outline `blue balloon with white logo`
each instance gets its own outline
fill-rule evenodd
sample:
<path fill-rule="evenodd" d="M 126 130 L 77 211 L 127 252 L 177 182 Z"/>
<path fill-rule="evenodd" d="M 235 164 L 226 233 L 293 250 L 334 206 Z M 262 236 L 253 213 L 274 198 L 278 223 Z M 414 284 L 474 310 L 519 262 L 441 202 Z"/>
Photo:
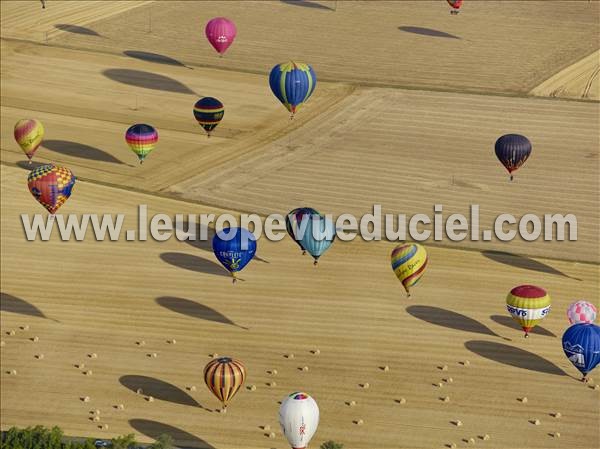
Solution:
<path fill-rule="evenodd" d="M 600 327 L 590 323 L 579 323 L 573 325 L 566 330 L 562 338 L 562 343 L 565 354 L 569 360 L 584 376 L 582 380 L 586 381 L 587 374 L 593 370 L 600 362 Z"/>
<path fill-rule="evenodd" d="M 323 215 L 316 213 L 303 215 L 302 221 L 306 220 L 306 225 L 301 221 L 299 234 L 301 234 L 299 242 L 301 246 L 314 258 L 314 265 L 318 265 L 318 260 L 322 254 L 328 250 L 332 244 L 336 235 L 336 231 L 334 223 Z M 303 227 L 304 231 L 302 232 Z"/>
<path fill-rule="evenodd" d="M 221 264 L 232 274 L 234 284 L 236 281 L 236 273 L 242 270 L 252 259 L 255 255 L 257 247 L 256 238 L 249 230 L 239 227 L 233 228 L 225 228 L 214 235 L 212 242 L 213 252 Z"/>

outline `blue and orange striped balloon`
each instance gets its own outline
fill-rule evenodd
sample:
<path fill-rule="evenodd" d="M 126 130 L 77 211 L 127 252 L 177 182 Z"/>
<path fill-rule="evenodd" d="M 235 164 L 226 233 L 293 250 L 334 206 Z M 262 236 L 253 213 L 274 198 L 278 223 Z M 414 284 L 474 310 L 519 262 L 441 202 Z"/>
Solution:
<path fill-rule="evenodd" d="M 393 270 L 397 277 L 402 283 L 409 297 L 410 297 L 410 288 L 416 284 L 420 280 L 423 275 L 428 263 L 428 256 L 424 247 L 415 243 L 406 243 L 398 246 L 391 252 L 391 265 Z"/>
<path fill-rule="evenodd" d="M 130 148 L 138 157 L 141 165 L 151 151 L 153 151 L 158 140 L 158 134 L 155 128 L 150 125 L 144 124 L 135 124 L 126 131 L 125 137 L 126 141 Z"/>
<path fill-rule="evenodd" d="M 228 357 L 221 357 L 210 362 L 205 366 L 204 373 L 204 379 L 206 384 L 209 389 L 222 403 L 222 410 L 225 411 L 228 403 L 238 391 L 244 383 L 246 376 L 246 370 L 244 365 L 238 360 Z"/>
<path fill-rule="evenodd" d="M 209 138 L 212 131 L 221 121 L 224 115 L 224 106 L 220 101 L 212 97 L 204 97 L 196 102 L 193 110 L 194 116 L 198 123 L 207 133 Z"/>
<path fill-rule="evenodd" d="M 292 118 L 299 107 L 309 99 L 315 89 L 317 80 L 315 72 L 310 65 L 303 63 L 298 63 L 291 61 L 274 66 L 270 73 L 269 81 L 272 92 L 279 100 L 292 114 Z"/>

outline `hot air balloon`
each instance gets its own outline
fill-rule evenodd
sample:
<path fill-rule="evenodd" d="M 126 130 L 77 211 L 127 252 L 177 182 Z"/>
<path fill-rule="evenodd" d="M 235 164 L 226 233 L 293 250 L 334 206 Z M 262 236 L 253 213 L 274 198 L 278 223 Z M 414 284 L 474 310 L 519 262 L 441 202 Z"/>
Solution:
<path fill-rule="evenodd" d="M 272 92 L 279 100 L 291 113 L 291 119 L 299 107 L 309 99 L 316 86 L 316 76 L 312 67 L 307 64 L 290 61 L 274 66 L 270 73 L 269 81 Z"/>
<path fill-rule="evenodd" d="M 587 301 L 583 300 L 580 300 L 573 303 L 568 307 L 567 312 L 567 316 L 570 324 L 585 323 L 592 323 L 596 320 L 597 310 L 595 305 Z"/>
<path fill-rule="evenodd" d="M 424 247 L 416 243 L 404 243 L 396 247 L 391 254 L 391 265 L 393 270 L 397 277 L 402 283 L 409 297 L 411 296 L 410 287 L 414 286 L 420 280 L 424 273 L 428 263 L 428 256 Z"/>
<path fill-rule="evenodd" d="M 209 42 L 219 54 L 221 57 L 233 42 L 236 36 L 237 32 L 235 24 L 229 19 L 222 17 L 216 17 L 207 22 L 205 29 L 206 36 Z"/>
<path fill-rule="evenodd" d="M 204 97 L 195 103 L 193 112 L 194 116 L 198 123 L 207 133 L 208 137 L 210 137 L 211 132 L 221 121 L 224 115 L 224 106 L 220 101 L 212 97 Z"/>
<path fill-rule="evenodd" d="M 319 422 L 319 409 L 315 400 L 307 394 L 302 392 L 296 392 L 291 394 L 282 401 L 279 412 L 279 420 L 282 430 L 290 445 L 294 449 L 305 449 L 316 432 Z"/>
<path fill-rule="evenodd" d="M 306 216 L 309 217 L 313 214 L 320 215 L 319 212 L 312 208 L 306 207 L 293 209 L 286 216 L 286 229 L 288 234 L 301 249 L 303 255 L 306 254 L 306 250 L 303 247 L 300 241 L 299 236 L 300 235 L 302 218 Z"/>
<path fill-rule="evenodd" d="M 447 0 L 447 2 L 453 9 L 449 10 L 452 15 L 455 15 L 459 13 L 460 12 L 459 10 L 462 5 L 463 1 L 464 0 Z"/>
<path fill-rule="evenodd" d="M 158 138 L 158 134 L 155 128 L 150 125 L 144 124 L 135 124 L 128 129 L 125 135 L 125 138 L 132 151 L 137 155 L 141 165 L 150 152 L 154 150 Z"/>
<path fill-rule="evenodd" d="M 233 278 L 233 283 L 236 283 L 236 273 L 240 271 L 251 261 L 255 254 L 257 248 L 255 236 L 246 229 L 238 227 L 234 228 L 225 228 L 214 235 L 212 242 L 213 252 L 219 261 L 231 274 Z"/>
<path fill-rule="evenodd" d="M 306 225 L 302 223 L 298 230 L 301 235 L 297 235 L 300 239 L 298 244 L 314 258 L 314 265 L 316 266 L 321 255 L 327 251 L 335 239 L 336 231 L 334 223 L 326 217 L 317 213 L 305 214 Z M 301 231 L 305 225 L 305 229 L 303 233 Z"/>
<path fill-rule="evenodd" d="M 22 119 L 15 124 L 14 131 L 14 137 L 17 142 L 29 160 L 29 164 L 31 164 L 31 160 L 34 154 L 42 142 L 44 135 L 44 128 L 41 122 L 35 119 Z"/>
<path fill-rule="evenodd" d="M 562 338 L 563 351 L 569 360 L 583 375 L 582 381 L 587 382 L 587 374 L 593 370 L 600 362 L 600 327 L 590 323 L 579 323 L 573 325 L 566 330 Z"/>
<path fill-rule="evenodd" d="M 516 134 L 507 134 L 500 137 L 495 144 L 495 152 L 498 159 L 506 168 L 510 175 L 510 180 L 513 181 L 513 176 L 512 172 L 521 167 L 530 156 L 532 149 L 532 143 L 524 136 Z"/>
<path fill-rule="evenodd" d="M 225 412 L 229 401 L 233 398 L 245 381 L 246 375 L 246 370 L 244 365 L 238 360 L 228 357 L 220 357 L 209 362 L 204 369 L 204 379 L 206 384 L 209 389 L 222 403 L 222 411 Z"/>
<path fill-rule="evenodd" d="M 507 310 L 511 315 L 520 325 L 525 333 L 526 339 L 529 335 L 529 331 L 538 324 L 541 320 L 547 316 L 550 310 L 551 298 L 543 288 L 531 285 L 523 285 L 513 288 L 506 298 Z"/>
<path fill-rule="evenodd" d="M 28 187 L 31 193 L 37 201 L 45 207 L 52 216 L 61 206 L 70 197 L 76 178 L 69 168 L 48 164 L 36 168 L 29 173 L 28 178 Z"/>

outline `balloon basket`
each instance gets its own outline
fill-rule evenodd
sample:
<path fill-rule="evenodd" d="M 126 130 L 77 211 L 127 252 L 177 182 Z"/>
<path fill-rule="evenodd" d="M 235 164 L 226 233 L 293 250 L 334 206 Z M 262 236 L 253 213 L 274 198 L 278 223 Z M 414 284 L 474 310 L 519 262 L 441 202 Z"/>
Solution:
<path fill-rule="evenodd" d="M 313 266 L 316 267 L 318 266 L 318 262 L 316 259 L 313 263 Z"/>
<path fill-rule="evenodd" d="M 306 255 L 306 251 L 304 251 L 306 250 L 302 251 L 302 255 Z"/>

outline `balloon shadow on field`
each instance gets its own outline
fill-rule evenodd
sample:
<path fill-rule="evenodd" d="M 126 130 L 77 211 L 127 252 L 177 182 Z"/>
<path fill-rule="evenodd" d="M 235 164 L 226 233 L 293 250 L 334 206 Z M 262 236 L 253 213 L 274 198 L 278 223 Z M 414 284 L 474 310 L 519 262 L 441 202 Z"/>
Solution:
<path fill-rule="evenodd" d="M 446 309 L 430 306 L 414 305 L 406 308 L 407 312 L 414 317 L 432 324 L 453 329 L 504 338 L 495 333 L 485 325 L 474 319 L 464 315 Z"/>
<path fill-rule="evenodd" d="M 460 40 L 461 38 L 455 35 L 441 31 L 433 29 L 421 27 L 411 26 L 399 26 L 398 29 L 405 32 L 421 35 L 434 37 L 438 37 L 454 39 Z"/>
<path fill-rule="evenodd" d="M 107 69 L 102 72 L 104 76 L 112 80 L 125 84 L 148 89 L 165 91 L 169 92 L 196 95 L 201 96 L 182 83 L 172 78 L 162 75 L 144 71 L 125 69 Z"/>
<path fill-rule="evenodd" d="M 465 343 L 465 347 L 470 351 L 480 356 L 499 363 L 532 371 L 556 375 L 567 375 L 562 369 L 550 361 L 531 352 L 505 344 L 487 341 L 472 340 Z"/>
<path fill-rule="evenodd" d="M 92 36 L 101 36 L 100 34 L 93 30 L 89 28 L 75 25 L 67 24 L 55 24 L 54 27 L 59 30 L 71 33 Z"/>
<path fill-rule="evenodd" d="M 129 422 L 130 426 L 138 432 L 152 439 L 156 440 L 162 435 L 169 435 L 179 447 L 192 447 L 202 449 L 217 449 L 205 441 L 185 431 L 173 426 L 152 420 L 140 419 L 131 419 Z"/>
<path fill-rule="evenodd" d="M 186 315 L 190 317 L 234 326 L 248 331 L 248 328 L 239 325 L 234 322 L 219 312 L 209 307 L 197 302 L 188 299 L 176 297 L 163 296 L 155 299 L 155 301 L 161 306 L 176 313 Z"/>
<path fill-rule="evenodd" d="M 98 148 L 72 141 L 58 140 L 45 140 L 42 144 L 43 147 L 51 151 L 65 155 L 85 159 L 112 163 L 128 165 L 106 152 Z"/>
<path fill-rule="evenodd" d="M 137 394 L 137 390 L 141 389 L 144 396 L 151 396 L 155 399 L 161 400 L 177 404 L 194 407 L 205 408 L 188 394 L 176 386 L 167 382 L 152 377 L 137 375 L 124 375 L 119 378 L 119 382 L 125 387 Z"/>
<path fill-rule="evenodd" d="M 574 280 L 581 281 L 581 279 L 572 277 L 550 266 L 535 260 L 528 257 L 506 252 L 486 250 L 481 252 L 483 256 L 493 261 L 514 267 L 524 269 L 561 276 Z"/>
<path fill-rule="evenodd" d="M 214 229 L 207 226 L 206 225 L 196 224 L 194 229 L 190 228 L 191 224 L 189 221 L 183 221 L 182 226 L 179 225 L 179 222 L 176 222 L 177 229 L 181 229 L 190 237 L 182 241 L 196 248 L 213 253 L 212 241 L 216 233 L 215 233 Z M 269 261 L 261 258 L 255 254 L 253 259 L 263 263 L 270 263 Z"/>
<path fill-rule="evenodd" d="M 503 326 L 517 330 L 522 331 L 522 327 L 512 318 L 507 316 L 497 315 L 491 315 L 490 318 L 493 321 Z M 557 337 L 554 333 L 538 325 L 528 332 L 530 334 L 534 334 L 553 337 Z"/>
<path fill-rule="evenodd" d="M 132 58 L 154 63 L 184 67 L 190 69 L 194 69 L 188 66 L 181 62 L 173 58 L 163 55 L 155 53 L 142 51 L 130 50 L 126 50 L 122 53 Z"/>
<path fill-rule="evenodd" d="M 44 165 L 48 165 L 50 163 L 44 163 L 40 162 L 32 161 L 31 162 L 27 160 L 28 161 L 20 161 L 15 164 L 20 168 L 30 171 Z"/>
<path fill-rule="evenodd" d="M 24 315 L 46 319 L 52 319 L 48 317 L 37 307 L 22 299 L 0 291 L 0 311 Z"/>
<path fill-rule="evenodd" d="M 215 275 L 226 276 L 230 276 L 229 272 L 225 268 L 218 264 L 209 260 L 189 254 L 173 252 L 161 253 L 160 258 L 167 263 L 174 266 L 192 271 Z"/>
<path fill-rule="evenodd" d="M 297 6 L 316 9 L 320 9 L 324 10 L 335 11 L 335 9 L 329 6 L 318 3 L 313 1 L 303 0 L 280 0 L 280 2 L 288 5 Z"/>

